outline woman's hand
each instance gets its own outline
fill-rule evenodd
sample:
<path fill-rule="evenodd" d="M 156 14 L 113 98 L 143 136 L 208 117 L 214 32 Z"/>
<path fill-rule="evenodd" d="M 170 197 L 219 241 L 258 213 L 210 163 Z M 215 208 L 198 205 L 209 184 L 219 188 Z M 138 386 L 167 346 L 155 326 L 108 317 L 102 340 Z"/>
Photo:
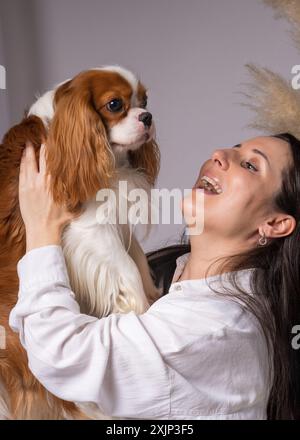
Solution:
<path fill-rule="evenodd" d="M 60 245 L 61 241 L 61 234 L 64 227 L 76 216 L 68 211 L 65 206 L 57 205 L 53 200 L 50 190 L 50 184 L 51 176 L 46 173 L 45 150 L 45 145 L 42 145 L 40 152 L 39 169 L 38 168 L 33 145 L 27 142 L 21 161 L 19 181 L 19 201 L 21 213 L 25 225 L 26 233 L 26 252 L 35 248 L 53 244 Z"/>

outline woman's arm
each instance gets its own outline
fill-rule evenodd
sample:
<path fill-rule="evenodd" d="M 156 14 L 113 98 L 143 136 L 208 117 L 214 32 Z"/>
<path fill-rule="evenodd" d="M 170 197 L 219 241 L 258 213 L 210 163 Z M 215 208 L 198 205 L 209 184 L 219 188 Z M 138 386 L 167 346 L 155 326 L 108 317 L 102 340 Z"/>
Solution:
<path fill-rule="evenodd" d="M 42 384 L 55 395 L 66 400 L 82 402 L 95 402 L 105 414 L 120 417 L 146 417 L 167 416 L 169 412 L 170 389 L 168 368 L 157 345 L 149 332 L 149 328 L 156 327 L 155 316 L 145 316 L 146 326 L 142 316 L 138 316 L 132 312 L 128 314 L 113 314 L 108 317 L 100 319 L 82 314 L 70 288 L 64 257 L 60 246 L 52 245 L 31 250 L 18 262 L 18 272 L 20 280 L 19 299 L 10 316 L 10 326 L 20 333 L 21 343 L 27 351 L 30 369 Z"/>

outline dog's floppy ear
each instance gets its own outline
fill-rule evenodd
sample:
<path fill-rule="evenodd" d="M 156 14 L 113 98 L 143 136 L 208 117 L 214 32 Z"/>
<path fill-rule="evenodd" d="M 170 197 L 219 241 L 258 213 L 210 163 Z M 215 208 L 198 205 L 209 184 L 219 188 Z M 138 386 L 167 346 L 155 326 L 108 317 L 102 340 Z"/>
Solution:
<path fill-rule="evenodd" d="M 160 153 L 159 148 L 157 144 L 154 140 L 152 140 L 142 145 L 139 149 L 133 151 L 129 151 L 129 159 L 130 163 L 133 168 L 138 168 L 144 172 L 150 184 L 154 186 L 157 177 L 159 172 L 160 164 Z"/>
<path fill-rule="evenodd" d="M 108 141 L 105 127 L 99 115 L 93 107 L 91 92 L 88 87 L 79 89 L 72 88 L 69 84 L 65 82 L 57 92 L 55 107 L 55 114 L 50 126 L 46 152 L 47 168 L 52 177 L 51 184 L 54 200 L 59 203 L 67 203 L 70 210 L 76 210 L 81 204 L 94 196 L 100 188 L 108 187 L 110 178 L 113 173 L 113 157 Z"/>
<path fill-rule="evenodd" d="M 72 79 L 70 79 L 60 84 L 57 88 L 55 92 L 54 99 L 54 105 L 55 107 L 60 100 L 70 89 L 70 87 L 72 83 Z"/>

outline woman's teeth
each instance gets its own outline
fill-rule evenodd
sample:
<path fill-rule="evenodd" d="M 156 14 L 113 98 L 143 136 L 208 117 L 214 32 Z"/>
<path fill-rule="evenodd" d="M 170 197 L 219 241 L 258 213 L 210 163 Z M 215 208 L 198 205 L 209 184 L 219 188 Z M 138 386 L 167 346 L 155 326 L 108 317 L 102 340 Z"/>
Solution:
<path fill-rule="evenodd" d="M 214 193 L 218 194 L 222 193 L 222 189 L 218 183 L 213 179 L 207 176 L 203 176 L 201 179 L 200 186 L 201 187 Z"/>

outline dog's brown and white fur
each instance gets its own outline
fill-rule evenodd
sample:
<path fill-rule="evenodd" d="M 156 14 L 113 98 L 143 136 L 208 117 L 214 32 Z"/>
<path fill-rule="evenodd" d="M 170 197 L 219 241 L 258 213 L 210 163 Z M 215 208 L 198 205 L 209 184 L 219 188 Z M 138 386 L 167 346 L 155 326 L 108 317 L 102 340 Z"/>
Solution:
<path fill-rule="evenodd" d="M 23 419 L 43 419 L 80 418 L 89 413 L 89 407 L 84 407 L 85 415 L 75 403 L 61 401 L 43 388 L 28 370 L 26 353 L 19 343 L 18 336 L 11 331 L 8 325 L 8 316 L 17 299 L 18 281 L 16 270 L 17 261 L 25 254 L 25 233 L 18 203 L 18 180 L 20 159 L 27 139 L 33 143 L 38 159 L 41 142 L 46 142 L 47 171 L 52 175 L 51 188 L 55 201 L 67 204 L 70 210 L 81 214 L 64 230 L 62 243 L 71 285 L 83 313 L 101 317 L 113 312 L 123 313 L 132 310 L 142 314 L 159 295 L 153 283 L 145 256 L 128 224 L 99 224 L 97 193 L 99 189 L 108 188 L 118 191 L 118 182 L 125 179 L 129 189 L 142 188 L 149 192 L 157 177 L 159 166 L 159 151 L 154 139 L 154 128 L 151 115 L 145 110 L 146 100 L 146 89 L 130 71 L 116 66 L 85 71 L 58 86 L 38 99 L 21 123 L 12 128 L 4 137 L 0 152 L 0 186 L 1 190 L 0 215 L 0 324 L 6 328 L 7 344 L 6 350 L 0 350 L 0 418 Z"/>

